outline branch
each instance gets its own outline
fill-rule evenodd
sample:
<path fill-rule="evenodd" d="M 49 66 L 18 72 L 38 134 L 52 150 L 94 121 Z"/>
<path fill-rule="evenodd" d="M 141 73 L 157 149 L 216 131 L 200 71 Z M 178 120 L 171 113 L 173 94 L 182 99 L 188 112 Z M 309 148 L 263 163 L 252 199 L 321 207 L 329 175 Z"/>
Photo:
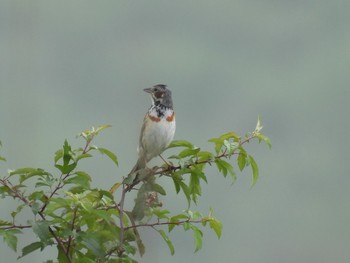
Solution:
<path fill-rule="evenodd" d="M 188 220 L 173 222 L 163 222 L 149 223 L 133 225 L 128 227 L 125 227 L 125 230 L 138 228 L 139 227 L 150 227 L 154 228 L 155 226 L 168 225 L 181 225 L 187 223 L 200 223 L 207 222 L 210 220 L 208 219 L 194 220 L 186 219 Z"/>
<path fill-rule="evenodd" d="M 168 165 L 167 167 L 160 167 L 159 169 L 155 169 L 155 170 L 151 169 L 152 172 L 146 176 L 143 180 L 151 176 L 158 175 L 162 175 L 169 172 L 174 172 L 183 168 L 181 165 L 176 166 L 172 166 Z M 253 139 L 257 137 L 257 135 L 254 131 L 252 134 L 243 140 L 239 142 L 238 148 L 237 149 L 232 153 L 227 153 L 226 149 L 219 155 L 215 156 L 214 159 L 226 158 L 239 153 L 235 152 L 241 145 L 248 143 Z M 200 161 L 197 160 L 189 164 L 185 165 L 185 168 L 190 168 L 194 165 L 203 164 L 209 163 L 210 165 L 213 160 L 213 159 L 209 159 Z M 127 186 L 127 191 L 133 190 L 135 186 L 141 182 L 142 180 L 135 182 Z"/>
<path fill-rule="evenodd" d="M 21 229 L 32 228 L 32 226 L 30 225 L 13 225 L 9 226 L 6 226 L 0 227 L 0 229 L 4 230 L 11 229 Z"/>

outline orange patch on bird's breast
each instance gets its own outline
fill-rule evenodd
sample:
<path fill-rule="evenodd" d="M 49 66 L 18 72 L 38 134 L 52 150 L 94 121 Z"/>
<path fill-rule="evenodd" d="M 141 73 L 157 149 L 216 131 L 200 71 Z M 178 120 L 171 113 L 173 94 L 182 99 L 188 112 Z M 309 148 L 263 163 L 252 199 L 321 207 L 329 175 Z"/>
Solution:
<path fill-rule="evenodd" d="M 172 122 L 173 121 L 175 116 L 175 112 L 171 112 L 173 113 L 171 115 L 166 117 L 166 119 L 168 122 Z"/>
<path fill-rule="evenodd" d="M 156 122 L 160 122 L 161 118 L 155 116 L 149 115 L 148 116 L 152 121 Z"/>

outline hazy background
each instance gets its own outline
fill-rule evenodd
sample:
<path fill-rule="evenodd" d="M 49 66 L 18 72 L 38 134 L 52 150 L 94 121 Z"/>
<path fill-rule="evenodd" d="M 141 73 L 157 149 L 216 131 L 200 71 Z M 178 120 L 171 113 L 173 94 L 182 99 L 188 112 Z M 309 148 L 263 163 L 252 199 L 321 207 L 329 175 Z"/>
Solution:
<path fill-rule="evenodd" d="M 107 188 L 130 170 L 136 158 L 136 148 L 143 116 L 151 101 L 142 89 L 158 83 L 167 84 L 172 91 L 177 115 L 176 139 L 186 139 L 204 148 L 212 147 L 206 140 L 232 130 L 241 134 L 254 129 L 259 114 L 265 127 L 264 132 L 272 139 L 273 147 L 271 151 L 264 145 L 251 143 L 248 148 L 259 164 L 261 176 L 256 186 L 250 189 L 250 173 L 238 174 L 238 181 L 233 186 L 213 169 L 208 172 L 209 185 L 204 187 L 199 207 L 191 207 L 206 214 L 210 206 L 224 225 L 223 236 L 219 241 L 211 230 L 204 230 L 203 249 L 194 254 L 194 241 L 190 232 L 175 231 L 170 235 L 177 251 L 173 257 L 159 235 L 146 229 L 141 232 L 146 244 L 146 254 L 140 262 L 229 262 L 242 263 L 349 262 L 350 254 L 349 142 L 350 54 L 350 1 L 322 1 L 252 0 L 188 1 L 27 1 L 3 0 L 0 5 L 0 138 L 3 144 L 1 154 L 9 160 L 0 166 L 3 175 L 10 169 L 29 166 L 53 170 L 53 155 L 66 138 L 77 148 L 83 142 L 75 137 L 77 133 L 92 126 L 109 123 L 114 127 L 102 133 L 94 144 L 111 149 L 118 154 L 120 165 L 118 169 L 104 156 L 84 162 L 83 167 L 94 177 L 93 186 Z M 168 183 L 169 197 L 164 201 L 176 213 L 186 208 L 186 202 L 172 194 L 172 183 Z M 55 249 L 49 249 L 26 257 L 18 262 L 40 262 L 56 256 Z M 18 255 L 12 251 L 0 240 L 1 262 L 15 262 Z M 6 216 L 15 204 L 0 202 L 1 218 Z M 20 240 L 20 247 L 35 241 L 35 236 L 27 235 Z"/>

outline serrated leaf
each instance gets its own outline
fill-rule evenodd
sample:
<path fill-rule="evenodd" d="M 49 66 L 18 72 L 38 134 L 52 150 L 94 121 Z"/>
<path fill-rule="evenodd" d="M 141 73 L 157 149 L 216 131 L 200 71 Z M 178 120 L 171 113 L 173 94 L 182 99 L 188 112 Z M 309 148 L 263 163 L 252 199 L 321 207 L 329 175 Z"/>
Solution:
<path fill-rule="evenodd" d="M 43 243 L 41 242 L 34 242 L 26 246 L 22 249 L 22 255 L 18 258 L 21 258 L 25 256 L 38 249 L 42 249 L 43 247 Z"/>
<path fill-rule="evenodd" d="M 185 140 L 173 140 L 167 148 L 183 147 L 189 148 L 191 149 L 193 148 L 193 144 Z"/>
<path fill-rule="evenodd" d="M 87 173 L 81 171 L 77 171 L 76 173 L 75 171 L 76 176 L 71 177 L 64 181 L 65 184 L 72 184 L 76 185 L 81 186 L 86 189 L 88 189 L 90 188 L 90 184 L 91 178 Z"/>
<path fill-rule="evenodd" d="M 20 168 L 10 172 L 9 175 L 11 176 L 15 175 L 19 175 L 28 174 L 37 170 L 38 169 L 28 167 L 26 168 Z"/>
<path fill-rule="evenodd" d="M 251 155 L 248 155 L 247 158 L 249 159 L 249 163 L 252 169 L 252 182 L 251 187 L 253 187 L 257 181 L 259 176 L 259 173 L 258 166 L 254 159 Z"/>
<path fill-rule="evenodd" d="M 117 156 L 115 154 L 107 149 L 99 147 L 96 147 L 97 150 L 101 153 L 107 155 L 118 167 L 118 163 Z"/>
<path fill-rule="evenodd" d="M 158 230 L 158 231 L 168 246 L 168 247 L 170 251 L 171 255 L 174 255 L 175 249 L 174 251 L 174 247 L 171 241 L 167 235 L 166 235 L 164 230 Z"/>
<path fill-rule="evenodd" d="M 18 234 L 23 233 L 20 230 L 16 229 L 8 229 L 10 230 L 6 230 L 2 233 L 0 232 L 3 236 L 3 239 L 6 244 L 13 250 L 16 252 L 17 250 L 17 242 L 18 240 L 16 234 Z"/>
<path fill-rule="evenodd" d="M 219 170 L 224 176 L 225 178 L 227 175 L 228 172 L 231 176 L 234 181 L 236 178 L 233 168 L 233 166 L 229 163 L 221 159 L 217 158 L 215 161 L 216 164 Z"/>
<path fill-rule="evenodd" d="M 218 238 L 220 238 L 222 233 L 222 227 L 223 227 L 221 222 L 218 220 L 213 218 L 209 220 L 209 225 L 211 229 L 213 229 L 216 234 Z"/>
<path fill-rule="evenodd" d="M 226 148 L 226 151 L 228 155 L 232 155 L 234 151 L 235 150 L 239 147 L 239 143 L 237 142 L 231 142 L 227 140 L 224 140 L 224 144 Z"/>
<path fill-rule="evenodd" d="M 50 238 L 49 229 L 49 222 L 45 221 L 36 221 L 32 223 L 32 227 L 33 231 L 39 238 L 43 243 L 47 243 Z"/>

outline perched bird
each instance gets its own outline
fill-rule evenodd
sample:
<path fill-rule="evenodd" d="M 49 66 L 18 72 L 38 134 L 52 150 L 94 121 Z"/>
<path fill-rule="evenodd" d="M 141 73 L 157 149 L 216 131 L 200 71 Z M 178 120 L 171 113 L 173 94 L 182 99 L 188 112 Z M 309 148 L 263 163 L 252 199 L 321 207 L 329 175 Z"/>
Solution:
<path fill-rule="evenodd" d="M 130 189 L 139 182 L 139 174 L 136 172 L 146 168 L 146 164 L 153 158 L 161 154 L 172 141 L 175 133 L 175 114 L 173 108 L 172 95 L 170 90 L 166 88 L 166 85 L 159 84 L 143 90 L 151 95 L 152 104 L 145 116 L 139 139 L 138 154 L 138 159 L 135 165 L 129 174 L 130 175 L 136 173 L 135 178 L 129 188 Z"/>

